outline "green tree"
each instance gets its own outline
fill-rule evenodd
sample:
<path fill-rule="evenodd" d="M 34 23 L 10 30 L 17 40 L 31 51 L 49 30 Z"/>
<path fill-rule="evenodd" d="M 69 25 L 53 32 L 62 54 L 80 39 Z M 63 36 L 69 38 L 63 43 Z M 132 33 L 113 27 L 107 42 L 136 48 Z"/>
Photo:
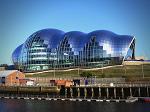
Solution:
<path fill-rule="evenodd" d="M 91 72 L 83 72 L 79 75 L 82 77 L 87 77 L 88 78 L 93 76 Z"/>
<path fill-rule="evenodd" d="M 101 77 L 104 78 L 106 77 L 105 73 L 102 73 Z"/>

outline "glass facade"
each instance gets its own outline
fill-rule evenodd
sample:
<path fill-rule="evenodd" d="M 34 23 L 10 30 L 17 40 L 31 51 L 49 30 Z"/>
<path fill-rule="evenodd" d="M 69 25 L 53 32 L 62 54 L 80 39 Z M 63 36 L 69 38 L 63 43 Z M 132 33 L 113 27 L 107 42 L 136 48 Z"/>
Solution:
<path fill-rule="evenodd" d="M 57 68 L 57 69 L 78 68 L 76 67 L 85 68 L 91 68 L 107 66 L 112 65 L 122 64 L 123 60 L 130 59 L 134 59 L 135 45 L 135 39 L 133 36 L 123 35 L 118 35 L 112 32 L 104 30 L 99 30 L 88 33 L 85 33 L 77 31 L 73 31 L 65 33 L 65 32 L 55 29 L 45 29 L 36 32 L 29 37 L 23 44 L 16 48 L 12 55 L 12 59 L 14 64 L 21 69 L 27 72 L 31 72 L 52 69 Z"/>

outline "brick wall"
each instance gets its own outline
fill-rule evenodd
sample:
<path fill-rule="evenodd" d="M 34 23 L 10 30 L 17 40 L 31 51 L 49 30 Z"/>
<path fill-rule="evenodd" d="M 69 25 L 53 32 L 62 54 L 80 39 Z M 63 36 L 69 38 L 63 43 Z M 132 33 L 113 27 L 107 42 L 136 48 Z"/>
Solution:
<path fill-rule="evenodd" d="M 7 76 L 5 80 L 5 85 L 19 85 L 19 79 L 24 79 L 25 77 L 25 75 L 21 72 L 17 71 L 19 72 L 15 71 L 17 72 L 14 72 Z"/>

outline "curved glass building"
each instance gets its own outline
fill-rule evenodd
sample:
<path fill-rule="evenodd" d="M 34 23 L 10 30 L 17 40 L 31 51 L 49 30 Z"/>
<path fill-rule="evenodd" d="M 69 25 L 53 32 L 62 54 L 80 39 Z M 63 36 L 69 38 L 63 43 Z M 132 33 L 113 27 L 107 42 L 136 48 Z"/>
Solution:
<path fill-rule="evenodd" d="M 107 66 L 114 65 L 122 64 L 123 61 L 129 59 L 134 59 L 135 55 L 135 39 L 133 36 L 125 35 L 118 35 L 112 32 L 104 30 L 99 30 L 88 33 L 84 33 L 79 31 L 64 32 L 60 30 L 54 29 L 44 29 L 34 33 L 21 45 L 16 48 L 12 55 L 12 59 L 14 64 L 20 69 L 21 69 L 26 72 L 31 72 L 52 69 L 57 68 L 57 69 L 78 68 L 76 67 L 85 68 L 91 68 Z"/>

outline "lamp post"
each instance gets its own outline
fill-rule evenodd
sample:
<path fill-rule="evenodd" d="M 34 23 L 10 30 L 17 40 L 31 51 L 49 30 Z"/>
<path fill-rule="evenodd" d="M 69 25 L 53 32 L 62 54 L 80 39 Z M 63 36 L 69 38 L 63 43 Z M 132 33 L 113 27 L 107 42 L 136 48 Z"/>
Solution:
<path fill-rule="evenodd" d="M 143 64 L 144 63 L 142 59 L 142 76 L 144 79 L 144 75 Z"/>
<path fill-rule="evenodd" d="M 102 57 L 102 75 L 103 73 L 103 69 L 104 65 L 103 67 L 103 61 L 104 59 Z"/>
<path fill-rule="evenodd" d="M 78 77 L 80 73 L 80 66 L 79 62 L 80 58 L 78 57 L 77 56 L 77 60 L 78 70 Z"/>
<path fill-rule="evenodd" d="M 94 83 L 96 86 L 96 75 L 94 79 L 95 80 Z"/>
<path fill-rule="evenodd" d="M 125 75 L 126 77 L 126 64 L 124 60 L 123 64 L 124 63 Z"/>
<path fill-rule="evenodd" d="M 53 67 L 54 65 L 54 79 L 55 77 L 55 59 L 53 65 L 54 63 Z"/>
<path fill-rule="evenodd" d="M 54 74 L 54 79 L 56 75 L 55 70 L 56 63 L 57 59 L 56 58 L 56 54 L 54 52 L 54 59 L 53 63 L 54 71 L 53 69 L 54 73 L 53 76 Z"/>
<path fill-rule="evenodd" d="M 79 69 L 80 71 L 79 65 L 78 68 L 78 77 L 80 73 Z"/>

